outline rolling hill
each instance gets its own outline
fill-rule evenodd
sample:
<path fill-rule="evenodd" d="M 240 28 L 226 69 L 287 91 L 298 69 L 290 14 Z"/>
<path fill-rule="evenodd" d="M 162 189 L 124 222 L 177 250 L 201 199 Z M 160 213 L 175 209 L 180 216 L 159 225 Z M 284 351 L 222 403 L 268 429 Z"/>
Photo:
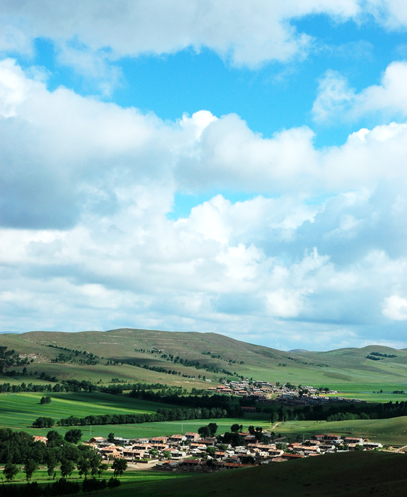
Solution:
<path fill-rule="evenodd" d="M 71 378 L 107 382 L 113 377 L 126 381 L 159 382 L 183 386 L 187 388 L 207 386 L 202 377 L 217 382 L 221 378 L 233 379 L 234 375 L 275 382 L 342 388 L 346 391 L 371 393 L 376 389 L 407 389 L 407 351 L 374 345 L 358 349 L 354 348 L 342 349 L 325 352 L 312 352 L 302 350 L 287 352 L 243 342 L 216 333 L 176 332 L 156 331 L 124 328 L 105 332 L 93 331 L 75 333 L 38 331 L 21 334 L 4 334 L 0 336 L 0 344 L 14 350 L 31 361 L 27 368 L 29 372 L 44 372 L 60 379 Z M 93 364 L 86 364 L 89 354 L 97 356 Z M 180 375 L 165 374 L 165 370 L 177 371 Z M 22 381 L 21 377 L 17 376 L 7 381 Z"/>

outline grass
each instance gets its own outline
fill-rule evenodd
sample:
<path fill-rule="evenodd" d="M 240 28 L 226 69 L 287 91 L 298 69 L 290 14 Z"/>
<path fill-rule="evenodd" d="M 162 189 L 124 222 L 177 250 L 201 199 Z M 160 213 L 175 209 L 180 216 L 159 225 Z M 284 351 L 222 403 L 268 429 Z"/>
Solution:
<path fill-rule="evenodd" d="M 407 445 L 407 417 L 400 417 L 391 419 L 369 420 L 336 421 L 332 422 L 322 421 L 292 421 L 279 424 L 275 431 L 293 440 L 297 434 L 308 438 L 314 434 L 333 433 L 349 436 L 358 436 L 382 443 L 386 445 Z"/>
<path fill-rule="evenodd" d="M 122 484 L 137 483 L 155 482 L 177 478 L 181 478 L 187 476 L 185 473 L 170 473 L 147 470 L 133 470 L 129 469 L 119 478 Z M 48 484 L 61 478 L 60 471 L 56 471 L 56 480 L 50 479 L 45 468 L 41 466 L 33 475 L 32 481 L 36 481 L 40 484 Z M 17 484 L 23 484 L 27 482 L 25 473 L 22 470 L 22 465 L 18 465 L 20 469 L 19 473 L 17 474 L 12 483 Z M 69 481 L 76 481 L 80 483 L 83 481 L 83 476 L 81 479 L 76 469 L 69 478 Z M 110 468 L 102 473 L 101 478 L 107 480 L 113 477 L 113 472 Z M 3 476 L 3 470 L 4 466 L 0 466 L 0 480 Z"/>
<path fill-rule="evenodd" d="M 205 475 L 195 475 L 191 477 L 162 482 L 153 482 L 124 485 L 108 493 L 110 497 L 145 497 L 155 495 L 170 497 L 244 497 L 253 495 L 260 497 L 274 495 L 281 497 L 291 497 L 296 494 L 303 497 L 336 496 L 363 497 L 373 495 L 385 495 L 389 497 L 404 495 L 407 484 L 406 455 L 379 453 L 354 452 L 343 454 L 332 454 L 277 464 L 277 463 L 251 468 L 221 472 Z M 102 492 L 95 495 L 106 495 L 106 492 Z"/>
<path fill-rule="evenodd" d="M 35 332 L 18 335 L 1 335 L 1 343 L 23 354 L 29 355 L 34 361 L 28 368 L 30 372 L 45 372 L 62 379 L 73 378 L 108 383 L 112 377 L 118 377 L 126 381 L 158 382 L 182 386 L 186 388 L 209 386 L 206 382 L 156 372 L 126 364 L 132 362 L 175 369 L 183 374 L 204 376 L 216 383 L 225 373 L 214 373 L 173 363 L 160 356 L 164 353 L 238 373 L 245 377 L 283 383 L 290 381 L 291 383 L 335 388 L 340 385 L 340 390 L 353 395 L 355 385 L 360 385 L 359 391 L 364 392 L 365 399 L 372 400 L 372 391 L 383 389 L 390 396 L 392 390 L 407 389 L 407 351 L 374 345 L 360 349 L 343 349 L 326 352 L 286 352 L 242 342 L 214 333 L 190 333 L 121 329 L 107 332 L 64 333 L 60 332 Z M 62 351 L 47 345 L 54 345 L 91 352 L 100 357 L 100 364 L 93 366 L 82 366 L 77 363 L 54 363 L 50 361 Z M 374 351 L 397 356 L 377 361 L 370 360 L 365 357 Z M 26 378 L 16 379 L 4 378 L 5 382 L 32 381 Z M 106 365 L 108 359 L 118 361 L 120 365 Z"/>
<path fill-rule="evenodd" d="M 33 434 L 43 434 L 44 430 L 32 428 L 31 426 L 34 420 L 41 416 L 52 417 L 55 421 L 68 417 L 73 414 L 79 417 L 84 417 L 88 415 L 107 414 L 117 414 L 154 412 L 161 407 L 175 407 L 168 404 L 162 404 L 124 396 L 101 393 L 69 392 L 71 393 L 51 393 L 52 400 L 50 404 L 40 404 L 41 397 L 49 394 L 37 393 L 19 393 L 1 394 L 0 398 L 1 414 L 0 422 L 2 427 L 7 427 L 17 430 L 23 430 Z M 63 433 L 70 428 L 55 428 Z"/>

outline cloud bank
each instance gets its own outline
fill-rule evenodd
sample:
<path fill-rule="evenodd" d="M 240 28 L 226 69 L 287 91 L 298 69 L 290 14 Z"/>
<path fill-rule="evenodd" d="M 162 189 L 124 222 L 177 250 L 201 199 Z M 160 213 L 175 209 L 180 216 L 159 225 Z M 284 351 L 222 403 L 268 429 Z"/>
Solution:
<path fill-rule="evenodd" d="M 306 56 L 313 42 L 312 36 L 295 28 L 295 21 L 308 16 L 325 15 L 337 23 L 352 21 L 359 23 L 373 21 L 389 29 L 404 29 L 407 25 L 407 16 L 402 1 L 387 0 L 290 0 L 283 2 L 279 0 L 254 0 L 250 2 L 242 0 L 151 0 L 147 2 L 139 0 L 117 0 L 113 3 L 107 0 L 94 1 L 90 0 L 0 0 L 0 21 L 4 28 L 0 40 L 0 50 L 16 51 L 29 54 L 33 51 L 32 41 L 38 38 L 51 39 L 56 45 L 61 62 L 74 66 L 80 72 L 94 71 L 98 75 L 105 73 L 105 64 L 123 57 L 134 57 L 143 54 L 171 54 L 190 47 L 197 51 L 205 47 L 215 52 L 235 66 L 253 68 L 270 61 L 286 62 L 295 58 Z"/>
<path fill-rule="evenodd" d="M 312 130 L 306 126 L 284 130 L 268 138 L 252 131 L 238 115 L 213 116 L 207 109 L 166 122 L 155 115 L 81 96 L 63 87 L 49 92 L 42 72 L 26 73 L 13 58 L 0 61 L 0 225 L 0 296 L 2 329 L 12 329 L 14 316 L 20 316 L 15 329 L 66 329 L 67 321 L 74 330 L 121 326 L 225 332 L 243 340 L 256 329 L 255 340 L 281 347 L 295 346 L 300 336 L 304 346 L 334 346 L 379 341 L 387 328 L 387 343 L 399 344 L 397 325 L 407 320 L 406 181 L 407 124 L 391 123 L 353 132 L 342 146 L 316 149 Z M 172 219 L 171 214 L 177 192 L 206 192 L 209 199 L 194 206 L 188 216 Z M 233 202 L 224 194 L 208 195 L 218 188 L 251 194 L 248 200 Z M 382 84 L 383 102 L 390 106 L 385 83 Z"/>

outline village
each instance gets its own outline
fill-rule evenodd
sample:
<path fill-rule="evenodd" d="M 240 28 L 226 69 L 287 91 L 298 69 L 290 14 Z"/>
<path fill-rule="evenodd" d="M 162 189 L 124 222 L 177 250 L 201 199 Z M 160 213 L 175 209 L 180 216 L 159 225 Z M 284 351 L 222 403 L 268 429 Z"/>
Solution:
<path fill-rule="evenodd" d="M 297 406 L 318 405 L 330 403 L 344 402 L 363 403 L 362 400 L 355 398 L 352 399 L 339 396 L 337 391 L 326 388 L 316 388 L 312 386 L 295 386 L 290 384 L 280 385 L 279 383 L 273 384 L 269 382 L 258 380 L 251 381 L 247 380 L 226 382 L 222 385 L 215 387 L 208 388 L 208 391 L 212 391 L 220 394 L 231 395 L 253 399 L 257 403 L 267 403 L 274 402 L 289 406 Z M 255 407 L 241 407 L 244 412 L 256 412 Z"/>
<path fill-rule="evenodd" d="M 208 472 L 241 468 L 249 466 L 281 462 L 342 451 L 379 449 L 383 447 L 381 443 L 374 443 L 359 437 L 344 437 L 334 434 L 319 434 L 301 442 L 284 443 L 284 436 L 272 441 L 272 435 L 268 433 L 262 433 L 262 442 L 258 441 L 255 435 L 242 431 L 238 433 L 243 443 L 239 446 L 234 446 L 220 442 L 216 437 L 203 438 L 197 433 L 188 432 L 184 434 L 146 438 L 128 439 L 116 436 L 112 442 L 102 437 L 94 437 L 82 444 L 92 447 L 101 454 L 102 460 L 111 461 L 117 458 L 124 459 L 133 466 L 145 469 L 152 468 L 158 470 L 177 471 L 195 471 Z M 39 441 L 47 442 L 46 437 L 33 437 Z"/>

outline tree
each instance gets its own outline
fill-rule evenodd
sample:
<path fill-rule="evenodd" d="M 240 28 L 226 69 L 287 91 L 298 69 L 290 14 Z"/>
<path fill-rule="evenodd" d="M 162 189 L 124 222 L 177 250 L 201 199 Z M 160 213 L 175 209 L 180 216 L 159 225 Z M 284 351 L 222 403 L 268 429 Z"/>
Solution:
<path fill-rule="evenodd" d="M 210 436 L 211 436 L 211 432 L 208 426 L 203 426 L 198 429 L 198 432 L 202 438 L 206 438 Z"/>
<path fill-rule="evenodd" d="M 118 487 L 121 484 L 119 480 L 115 478 L 110 478 L 107 484 L 108 488 L 110 489 Z"/>
<path fill-rule="evenodd" d="M 52 430 L 47 433 L 47 439 L 48 439 L 47 443 L 47 447 L 53 447 L 55 448 L 60 447 L 64 444 L 64 440 L 61 434 L 54 430 Z"/>
<path fill-rule="evenodd" d="M 17 466 L 17 465 L 11 463 L 7 463 L 4 468 L 3 471 L 7 481 L 12 481 L 19 471 L 19 469 Z"/>
<path fill-rule="evenodd" d="M 77 468 L 79 472 L 79 475 L 81 478 L 82 474 L 85 476 L 85 480 L 86 479 L 88 474 L 91 469 L 91 465 L 89 460 L 85 458 L 81 458 L 78 462 L 77 464 Z"/>
<path fill-rule="evenodd" d="M 233 424 L 231 427 L 231 432 L 234 433 L 239 433 L 237 432 L 242 431 L 243 427 L 242 425 L 237 424 Z"/>
<path fill-rule="evenodd" d="M 67 431 L 64 438 L 66 441 L 72 443 L 77 444 L 82 436 L 82 431 L 79 429 L 73 429 L 68 431 Z"/>
<path fill-rule="evenodd" d="M 32 459 L 28 459 L 25 464 L 23 468 L 23 471 L 26 475 L 27 482 L 28 481 L 32 478 L 33 473 L 38 469 L 38 466 L 36 462 Z"/>
<path fill-rule="evenodd" d="M 89 457 L 90 466 L 91 468 L 91 472 L 92 476 L 94 476 L 99 472 L 99 468 L 101 464 L 101 455 L 95 452 Z"/>
<path fill-rule="evenodd" d="M 213 446 L 208 446 L 210 447 L 207 447 L 206 451 L 209 455 L 213 457 L 216 452 L 217 452 L 217 448 Z"/>
<path fill-rule="evenodd" d="M 73 461 L 66 459 L 64 459 L 61 463 L 61 468 L 60 466 L 62 478 L 65 478 L 70 476 L 74 470 L 75 466 Z"/>
<path fill-rule="evenodd" d="M 277 412 L 275 411 L 274 410 L 271 416 L 271 421 L 273 424 L 277 422 L 278 422 L 279 418 L 279 416 Z"/>
<path fill-rule="evenodd" d="M 49 449 L 46 454 L 46 457 L 47 473 L 50 478 L 54 473 L 54 471 L 58 464 L 58 460 L 57 459 L 55 449 Z"/>
<path fill-rule="evenodd" d="M 98 468 L 98 476 L 101 477 L 103 471 L 109 470 L 108 469 L 108 464 L 104 463 L 102 464 L 100 464 Z"/>
<path fill-rule="evenodd" d="M 209 430 L 210 430 L 212 438 L 215 435 L 218 428 L 218 425 L 215 423 L 209 423 L 208 426 Z"/>
<path fill-rule="evenodd" d="M 171 459 L 172 456 L 170 451 L 168 450 L 164 450 L 163 453 L 164 457 L 168 459 Z"/>
<path fill-rule="evenodd" d="M 116 458 L 112 466 L 112 467 L 114 471 L 114 477 L 121 476 L 127 468 L 127 461 L 124 459 Z"/>
<path fill-rule="evenodd" d="M 49 417 L 38 417 L 33 423 L 33 427 L 40 428 L 51 428 L 55 423 L 53 419 Z"/>
<path fill-rule="evenodd" d="M 108 442 L 110 443 L 114 443 L 115 439 L 114 433 L 109 433 L 108 436 Z"/>

